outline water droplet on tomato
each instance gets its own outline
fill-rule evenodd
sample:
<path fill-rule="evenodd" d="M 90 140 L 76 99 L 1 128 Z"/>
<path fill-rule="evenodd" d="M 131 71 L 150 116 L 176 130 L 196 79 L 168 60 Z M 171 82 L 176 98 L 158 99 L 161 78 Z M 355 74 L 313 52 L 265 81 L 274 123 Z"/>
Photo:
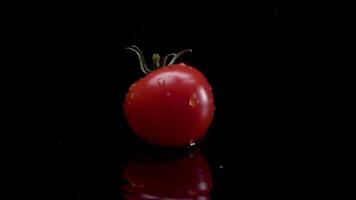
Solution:
<path fill-rule="evenodd" d="M 167 87 L 166 86 L 166 83 L 164 78 L 159 78 L 157 81 L 158 85 L 163 88 Z"/>
<path fill-rule="evenodd" d="M 194 93 L 191 97 L 189 103 L 190 106 L 193 107 L 193 108 L 197 106 L 199 102 L 199 99 L 196 93 Z"/>
<path fill-rule="evenodd" d="M 133 89 L 137 86 L 136 85 L 135 83 L 131 85 L 129 89 L 129 92 L 133 90 L 135 90 Z"/>
<path fill-rule="evenodd" d="M 170 92 L 166 92 L 166 94 L 169 98 L 171 95 L 171 93 Z"/>
<path fill-rule="evenodd" d="M 213 99 L 210 98 L 209 100 L 209 104 L 211 104 L 212 106 L 213 102 Z"/>
<path fill-rule="evenodd" d="M 202 182 L 198 184 L 198 188 L 203 191 L 208 189 L 208 186 L 206 182 Z"/>
<path fill-rule="evenodd" d="M 126 100 L 126 102 L 128 105 L 132 103 L 136 95 L 134 92 L 130 92 L 127 97 Z"/>

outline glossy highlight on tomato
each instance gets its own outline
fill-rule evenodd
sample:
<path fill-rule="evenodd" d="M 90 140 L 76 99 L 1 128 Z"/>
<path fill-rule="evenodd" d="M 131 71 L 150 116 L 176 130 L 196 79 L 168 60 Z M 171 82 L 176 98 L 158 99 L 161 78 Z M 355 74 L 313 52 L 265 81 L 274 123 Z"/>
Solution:
<path fill-rule="evenodd" d="M 143 140 L 151 144 L 166 146 L 182 146 L 187 145 L 200 139 L 204 136 L 213 118 L 214 108 L 214 100 L 211 87 L 203 74 L 193 67 L 182 63 L 178 64 L 173 64 L 153 70 L 143 78 L 132 84 L 126 96 L 124 109 L 129 125 L 138 136 Z"/>

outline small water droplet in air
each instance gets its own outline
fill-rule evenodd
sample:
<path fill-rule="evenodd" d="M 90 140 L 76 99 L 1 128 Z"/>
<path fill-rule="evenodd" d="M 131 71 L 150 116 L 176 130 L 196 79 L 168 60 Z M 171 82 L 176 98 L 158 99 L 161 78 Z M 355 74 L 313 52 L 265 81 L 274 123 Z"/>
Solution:
<path fill-rule="evenodd" d="M 196 93 L 194 93 L 191 97 L 189 103 L 190 106 L 192 107 L 196 107 L 198 105 L 199 101 L 199 99 Z"/>
<path fill-rule="evenodd" d="M 167 87 L 166 86 L 166 83 L 164 78 L 159 78 L 157 81 L 158 85 L 163 88 Z"/>
<path fill-rule="evenodd" d="M 223 169 L 225 167 L 223 165 L 219 165 L 218 167 L 219 169 Z"/>

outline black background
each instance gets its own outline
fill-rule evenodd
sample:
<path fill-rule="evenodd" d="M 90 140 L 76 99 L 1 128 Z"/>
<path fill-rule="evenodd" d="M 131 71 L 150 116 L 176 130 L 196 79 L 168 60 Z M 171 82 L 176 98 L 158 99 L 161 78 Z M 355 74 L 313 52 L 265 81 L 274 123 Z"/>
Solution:
<path fill-rule="evenodd" d="M 26 128 L 34 130 L 36 136 L 54 151 L 45 156 L 44 163 L 39 169 L 46 173 L 45 186 L 51 198 L 70 199 L 110 199 L 112 191 L 119 187 L 113 180 L 120 179 L 120 173 L 131 151 L 145 149 L 128 127 L 122 109 L 125 94 L 131 84 L 142 76 L 135 55 L 123 49 L 128 46 L 134 44 L 140 47 L 148 58 L 154 53 L 166 54 L 189 48 L 193 49 L 193 54 L 184 57 L 184 61 L 194 66 L 204 73 L 211 84 L 215 95 L 216 107 L 215 117 L 202 147 L 212 169 L 214 178 L 214 187 L 212 195 L 213 199 L 252 199 L 257 196 L 270 197 L 300 194 L 286 192 L 295 189 L 294 184 L 286 184 L 302 177 L 304 166 L 298 162 L 315 138 L 309 133 L 314 130 L 308 128 L 317 112 L 317 84 L 311 79 L 318 70 L 305 64 L 312 53 L 314 46 L 305 40 L 316 28 L 313 19 L 306 19 L 307 10 L 280 9 L 272 5 L 253 6 L 235 2 L 171 1 L 103 1 L 27 1 L 13 28 L 16 38 L 15 49 L 22 66 L 15 69 L 19 71 L 21 95 L 26 102 L 19 100 L 24 105 Z M 297 189 L 304 190 L 306 186 L 299 185 Z M 226 166 L 220 171 L 216 168 L 221 165 Z"/>

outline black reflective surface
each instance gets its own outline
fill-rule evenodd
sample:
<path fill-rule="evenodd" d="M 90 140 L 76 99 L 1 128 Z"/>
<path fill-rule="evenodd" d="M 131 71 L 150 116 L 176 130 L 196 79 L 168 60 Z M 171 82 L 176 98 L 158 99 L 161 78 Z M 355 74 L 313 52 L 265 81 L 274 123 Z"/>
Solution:
<path fill-rule="evenodd" d="M 51 182 L 51 190 L 61 199 L 110 199 L 114 200 L 119 199 L 202 199 L 247 199 L 252 188 L 256 186 L 256 174 L 248 168 L 250 164 L 244 163 L 240 164 L 223 159 L 223 156 L 215 157 L 208 154 L 204 149 L 204 144 L 199 144 L 193 148 L 187 148 L 175 150 L 169 149 L 164 149 L 138 144 L 131 152 L 126 152 L 122 149 L 110 150 L 97 149 L 93 148 L 87 149 L 66 151 L 66 144 L 62 143 L 60 149 L 60 155 L 55 162 L 56 166 L 55 182 Z"/>
<path fill-rule="evenodd" d="M 185 199 L 191 195 L 205 199 L 260 199 L 296 196 L 307 187 L 294 181 L 303 176 L 303 171 L 309 166 L 300 164 L 301 154 L 314 142 L 311 136 L 317 129 L 307 127 L 315 122 L 318 111 L 315 107 L 318 103 L 314 98 L 319 90 L 315 85 L 316 80 L 311 78 L 316 71 L 305 64 L 307 59 L 300 59 L 306 55 L 315 55 L 305 44 L 302 26 L 293 16 L 299 17 L 299 10 L 277 9 L 272 5 L 254 7 L 226 1 L 119 1 L 47 1 L 35 0 L 26 2 L 14 19 L 12 31 L 15 38 L 11 46 L 16 50 L 16 57 L 12 59 L 19 89 L 13 91 L 21 95 L 16 104 L 24 114 L 19 116 L 25 121 L 15 125 L 25 129 L 24 133 L 49 146 L 28 157 L 30 161 L 23 164 L 21 171 L 34 163 L 33 157 L 40 155 L 40 161 L 46 163 L 25 172 L 34 176 L 23 185 L 30 186 L 39 180 L 38 174 L 44 174 L 45 178 L 36 190 L 50 199 L 74 199 L 79 200 L 96 199 L 123 199 L 127 194 L 134 199 L 140 195 L 152 199 L 159 196 Z M 157 147 L 149 147 L 138 140 L 127 125 L 122 107 L 125 95 L 132 83 L 142 77 L 135 55 L 124 51 L 126 46 L 137 44 L 145 53 L 147 60 L 154 53 L 164 54 L 189 48 L 193 49 L 193 54 L 185 57 L 184 61 L 200 70 L 210 82 L 214 92 L 216 112 L 205 139 L 199 145 L 199 156 L 190 158 L 185 150 L 164 150 Z M 150 162 L 136 160 L 141 156 L 149 157 Z M 160 174 L 154 180 L 144 175 Z M 171 156 L 161 158 L 156 155 L 167 154 Z"/>
<path fill-rule="evenodd" d="M 123 171 L 123 179 L 128 182 L 122 185 L 123 196 L 127 199 L 162 199 L 166 198 L 173 199 L 210 199 L 210 194 L 212 186 L 212 179 L 209 165 L 207 163 L 204 156 L 200 152 L 195 152 L 184 156 L 174 157 L 168 157 L 164 158 L 160 157 L 155 157 L 151 155 L 141 155 L 129 159 Z"/>

